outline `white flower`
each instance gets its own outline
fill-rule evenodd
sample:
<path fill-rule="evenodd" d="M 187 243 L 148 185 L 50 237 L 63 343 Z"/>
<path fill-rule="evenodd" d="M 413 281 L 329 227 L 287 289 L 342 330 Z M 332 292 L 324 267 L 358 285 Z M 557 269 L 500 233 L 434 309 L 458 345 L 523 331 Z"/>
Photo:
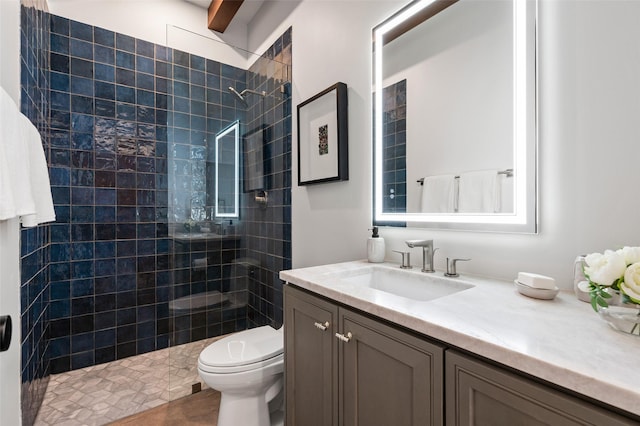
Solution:
<path fill-rule="evenodd" d="M 624 283 L 620 283 L 620 287 L 623 293 L 627 295 L 632 301 L 636 303 L 640 303 L 640 262 L 636 262 L 628 267 L 624 275 Z"/>
<path fill-rule="evenodd" d="M 629 265 L 640 262 L 640 247 L 625 247 L 616 251 L 623 255 L 625 260 L 626 265 Z"/>
<path fill-rule="evenodd" d="M 620 252 L 606 250 L 604 254 L 598 253 L 593 253 L 586 256 L 585 261 L 587 265 L 584 269 L 585 272 L 591 281 L 597 284 L 607 286 L 611 286 L 615 281 L 623 276 L 627 267 L 623 254 Z"/>

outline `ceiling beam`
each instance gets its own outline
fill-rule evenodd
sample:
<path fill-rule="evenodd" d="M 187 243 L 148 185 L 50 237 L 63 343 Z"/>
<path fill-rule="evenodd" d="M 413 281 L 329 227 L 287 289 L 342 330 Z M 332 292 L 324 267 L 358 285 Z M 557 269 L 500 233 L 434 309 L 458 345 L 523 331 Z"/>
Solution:
<path fill-rule="evenodd" d="M 208 9 L 208 28 L 215 31 L 223 33 L 226 29 L 242 4 L 244 0 L 213 0 Z"/>

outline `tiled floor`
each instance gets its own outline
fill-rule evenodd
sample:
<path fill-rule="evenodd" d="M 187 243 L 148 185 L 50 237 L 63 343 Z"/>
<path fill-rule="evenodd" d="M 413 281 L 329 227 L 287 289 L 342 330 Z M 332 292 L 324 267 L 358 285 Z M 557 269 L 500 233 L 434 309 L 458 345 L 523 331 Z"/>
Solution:
<path fill-rule="evenodd" d="M 219 338 L 212 338 L 95 366 L 51 376 L 44 400 L 35 422 L 35 426 L 67 426 L 102 425 L 161 405 L 192 393 L 192 384 L 202 383 L 197 372 L 197 358 L 203 348 Z"/>

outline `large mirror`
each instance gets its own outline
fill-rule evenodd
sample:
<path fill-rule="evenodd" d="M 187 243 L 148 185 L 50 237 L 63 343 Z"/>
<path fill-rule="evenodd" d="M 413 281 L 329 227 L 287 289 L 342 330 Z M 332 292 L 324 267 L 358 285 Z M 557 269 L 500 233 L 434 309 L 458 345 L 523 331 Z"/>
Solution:
<path fill-rule="evenodd" d="M 379 225 L 402 225 L 453 229 L 533 233 L 537 232 L 536 215 L 536 0 L 416 0 L 374 28 L 373 92 L 374 98 L 374 222 Z"/>

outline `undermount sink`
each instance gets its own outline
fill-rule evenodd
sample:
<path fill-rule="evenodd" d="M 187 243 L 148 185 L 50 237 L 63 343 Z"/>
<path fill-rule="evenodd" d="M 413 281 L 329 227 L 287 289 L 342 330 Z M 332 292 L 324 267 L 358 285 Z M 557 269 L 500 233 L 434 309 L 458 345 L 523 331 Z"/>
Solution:
<path fill-rule="evenodd" d="M 388 293 L 408 299 L 419 301 L 427 301 L 432 300 L 472 288 L 474 285 L 456 280 L 435 275 L 418 272 L 405 271 L 398 269 L 393 269 L 371 266 L 351 273 L 347 276 L 340 277 L 341 280 L 357 285 Z"/>

